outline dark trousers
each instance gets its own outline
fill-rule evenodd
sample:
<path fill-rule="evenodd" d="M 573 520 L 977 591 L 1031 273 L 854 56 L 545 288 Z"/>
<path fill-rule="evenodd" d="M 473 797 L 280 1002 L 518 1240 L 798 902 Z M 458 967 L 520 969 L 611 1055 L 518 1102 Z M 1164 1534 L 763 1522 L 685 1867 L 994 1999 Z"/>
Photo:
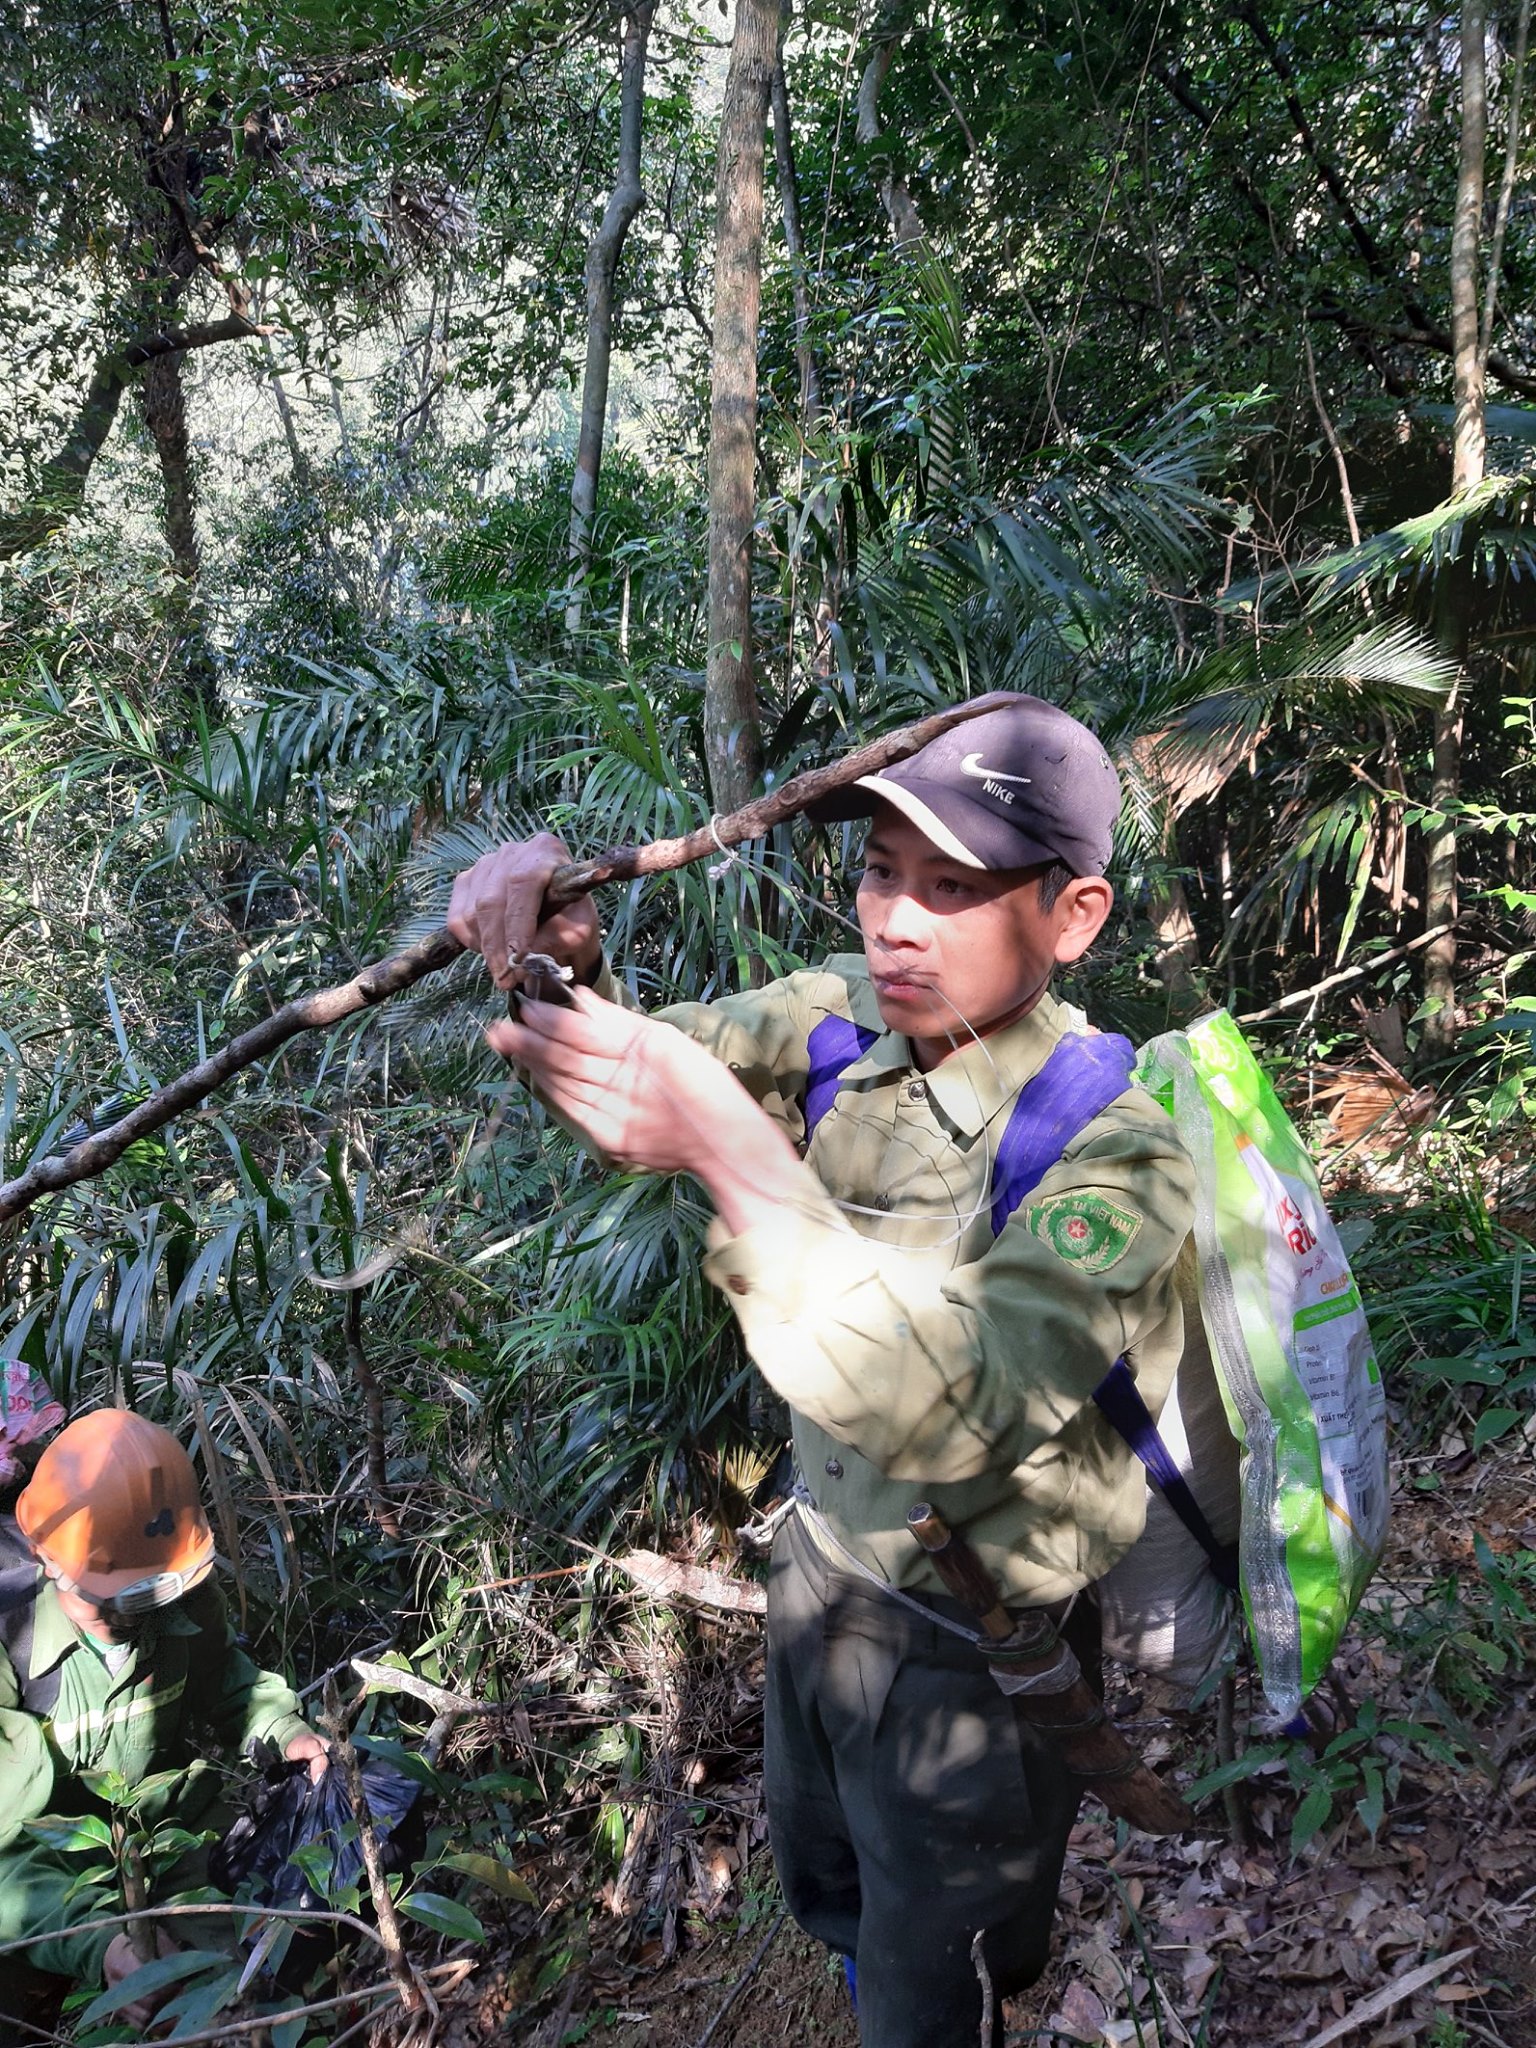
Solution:
<path fill-rule="evenodd" d="M 776 1538 L 769 1581 L 765 1783 L 771 1843 L 786 1902 L 800 1926 L 857 1963 L 861 2048 L 978 2048 L 983 1995 L 970 1950 L 978 1929 L 995 1996 L 995 2041 L 1002 2043 L 1001 1999 L 1030 1985 L 1045 1967 L 1065 1847 L 1083 1789 L 995 1684 L 977 1648 L 826 1562 L 795 1514 Z M 1065 1631 L 1091 1676 L 1096 1651 L 1070 1622 Z M 1088 1620 L 1097 1636 L 1097 1609 L 1082 1601 L 1071 1621 Z M 926 1604 L 958 1617 L 954 1604 L 936 1599 Z"/>

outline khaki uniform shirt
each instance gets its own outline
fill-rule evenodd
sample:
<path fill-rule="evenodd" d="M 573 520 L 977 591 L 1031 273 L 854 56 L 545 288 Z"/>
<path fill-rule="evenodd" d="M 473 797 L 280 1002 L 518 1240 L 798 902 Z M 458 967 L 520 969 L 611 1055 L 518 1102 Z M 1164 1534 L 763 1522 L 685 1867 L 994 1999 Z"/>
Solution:
<path fill-rule="evenodd" d="M 716 1053 L 797 1145 L 803 1145 L 808 1034 L 826 1014 L 848 1017 L 879 1036 L 847 1070 L 807 1149 L 803 1192 L 777 1219 L 732 1238 L 716 1223 L 704 1271 L 731 1301 L 752 1359 L 793 1411 L 796 1455 L 806 1483 L 841 1542 L 892 1584 L 941 1591 L 933 1566 L 904 1525 L 908 1507 L 924 1498 L 971 1540 L 1012 1604 L 1048 1604 L 1099 1576 L 1134 1542 L 1144 1523 L 1144 1471 L 1090 1399 L 1105 1372 L 1123 1355 L 1155 1417 L 1182 1352 L 1183 1320 L 1173 1269 L 1193 1219 L 1193 1168 L 1168 1116 L 1146 1093 L 1132 1088 L 1083 1130 L 993 1239 L 989 1211 L 993 1160 L 1017 1094 L 1078 1020 L 1047 994 L 1026 1017 L 921 1073 L 905 1037 L 884 1028 L 862 956 L 840 956 L 761 990 L 658 1013 Z M 596 992 L 623 999 L 606 967 Z"/>

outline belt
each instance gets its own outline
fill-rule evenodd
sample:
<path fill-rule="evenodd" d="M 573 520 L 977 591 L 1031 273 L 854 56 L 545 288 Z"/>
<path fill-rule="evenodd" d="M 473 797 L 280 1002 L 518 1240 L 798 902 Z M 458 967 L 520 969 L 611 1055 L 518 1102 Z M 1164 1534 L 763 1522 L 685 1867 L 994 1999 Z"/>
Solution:
<path fill-rule="evenodd" d="M 983 1633 L 946 1615 L 932 1605 L 910 1595 L 890 1583 L 855 1554 L 836 1533 L 797 1473 L 783 1512 L 793 1511 L 825 1562 L 832 1568 L 847 1571 L 867 1582 L 889 1600 L 979 1648 L 984 1646 Z M 1070 1614 L 1078 1597 L 1075 1592 L 1069 1599 L 1046 1608 L 1058 1630 Z"/>
<path fill-rule="evenodd" d="M 979 1648 L 982 1641 L 981 1632 L 953 1620 L 894 1586 L 860 1559 L 843 1543 L 797 1477 L 792 1498 L 800 1524 L 804 1527 L 824 1561 L 834 1568 L 851 1572 L 873 1586 L 887 1599 L 922 1617 L 926 1621 L 968 1641 Z"/>

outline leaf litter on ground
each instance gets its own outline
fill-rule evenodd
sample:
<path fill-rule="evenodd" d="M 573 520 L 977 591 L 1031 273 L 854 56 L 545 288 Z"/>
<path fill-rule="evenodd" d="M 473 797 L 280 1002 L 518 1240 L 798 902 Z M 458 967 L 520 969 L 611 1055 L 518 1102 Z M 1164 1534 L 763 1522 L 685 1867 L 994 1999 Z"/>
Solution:
<path fill-rule="evenodd" d="M 1038 1986 L 1006 2007 L 1009 2041 L 1055 2048 L 1426 2048 L 1536 2048 L 1536 1711 L 1527 1665 L 1533 1633 L 1510 1622 L 1485 1655 L 1477 1632 L 1490 1605 L 1488 1558 L 1518 1577 L 1536 1551 L 1536 1506 L 1527 1447 L 1518 1437 L 1467 1462 L 1442 1460 L 1437 1492 L 1401 1487 L 1382 1570 L 1321 1696 L 1316 1749 L 1372 1712 L 1381 1734 L 1358 1749 L 1394 1772 L 1372 1835 L 1366 1781 L 1344 1780 L 1325 1821 L 1293 1858 L 1290 1844 L 1302 1795 L 1282 1761 L 1270 1764 L 1243 1787 L 1253 1846 L 1234 1845 L 1219 1796 L 1203 1802 L 1199 1835 L 1165 1840 L 1126 1833 L 1089 1800 L 1070 1841 L 1051 1964 Z M 664 1676 L 651 1664 L 650 1765 L 626 1788 L 626 1857 L 605 1879 L 570 1865 L 554 1885 L 527 1868 L 539 1896 L 566 1898 L 558 1991 L 509 1958 L 486 1961 L 452 2019 L 453 2048 L 518 2037 L 532 2048 L 641 2048 L 759 2048 L 783 2040 L 857 2048 L 841 1972 L 789 1922 L 760 1959 L 756 1955 L 778 1905 L 761 1799 L 761 1646 L 756 1619 L 709 1614 L 690 1633 L 692 1664 Z M 1186 1783 L 1213 1763 L 1213 1711 L 1178 1712 L 1161 1703 L 1155 1682 L 1115 1678 L 1113 1704 L 1156 1764 Z M 1465 1600 L 1437 1608 L 1438 1590 L 1461 1587 Z M 1252 1715 L 1251 1747 L 1275 1740 Z"/>

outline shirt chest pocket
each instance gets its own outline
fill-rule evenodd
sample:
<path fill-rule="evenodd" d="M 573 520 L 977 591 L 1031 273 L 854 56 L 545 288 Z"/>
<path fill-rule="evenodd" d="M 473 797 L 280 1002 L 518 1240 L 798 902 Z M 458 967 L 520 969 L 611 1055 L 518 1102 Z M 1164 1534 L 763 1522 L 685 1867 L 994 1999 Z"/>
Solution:
<path fill-rule="evenodd" d="M 131 1772 L 150 1768 L 151 1761 L 175 1743 L 181 1729 L 187 1676 L 185 1655 L 108 1684 L 65 1682 L 51 1720 L 52 1745 L 60 1762 L 71 1772 L 113 1767 Z"/>
<path fill-rule="evenodd" d="M 910 1077 L 864 1089 L 846 1085 L 818 1123 L 805 1157 L 833 1200 L 845 1206 L 850 1222 L 866 1234 L 886 1235 L 869 1227 L 885 1217 L 949 1225 L 950 1234 L 985 1207 L 985 1137 L 972 1140 L 948 1130 L 936 1116 L 923 1080 Z M 914 1250 L 934 1241 L 930 1227 L 912 1236 Z"/>

